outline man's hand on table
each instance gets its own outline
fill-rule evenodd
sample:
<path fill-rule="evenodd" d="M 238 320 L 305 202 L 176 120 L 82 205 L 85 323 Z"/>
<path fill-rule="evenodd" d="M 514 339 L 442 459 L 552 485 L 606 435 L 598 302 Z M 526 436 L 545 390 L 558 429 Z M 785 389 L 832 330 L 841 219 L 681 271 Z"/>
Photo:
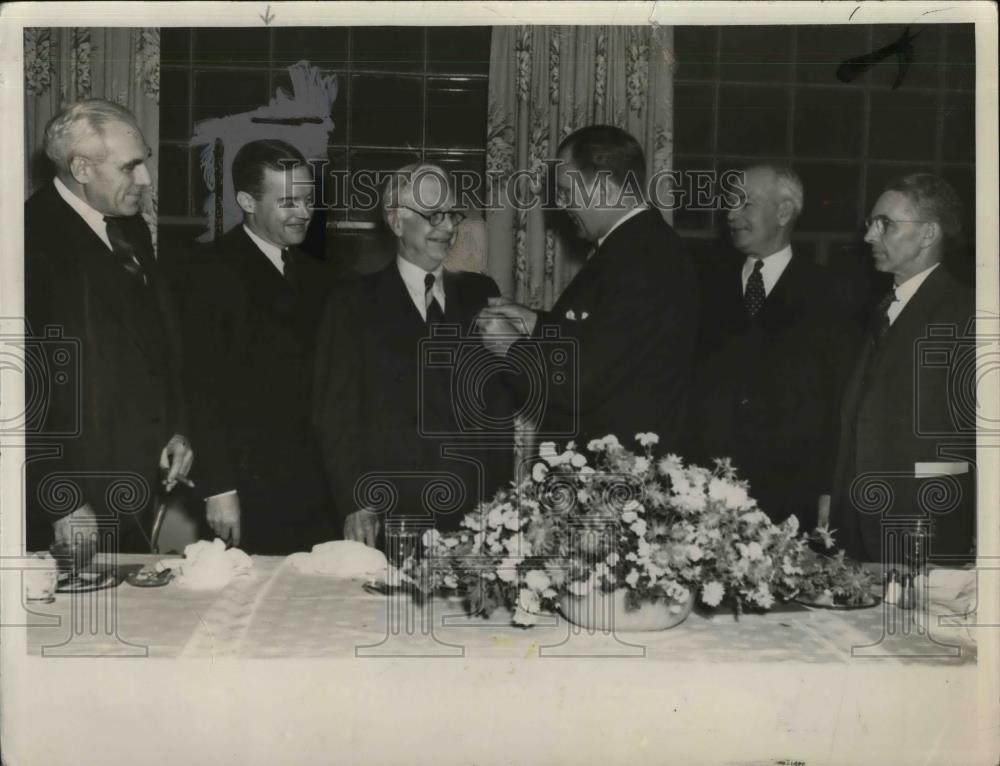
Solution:
<path fill-rule="evenodd" d="M 209 525 L 218 537 L 234 547 L 239 545 L 241 537 L 241 530 L 240 526 L 241 514 L 239 499 L 237 492 L 230 492 L 218 495 L 206 499 L 206 518 Z"/>
<path fill-rule="evenodd" d="M 362 509 L 351 514 L 344 521 L 344 539 L 362 542 L 371 547 L 375 547 L 380 528 L 380 523 L 378 517 L 374 512 Z"/>
<path fill-rule="evenodd" d="M 87 503 L 53 523 L 55 543 L 72 544 L 74 535 L 81 534 L 85 537 L 93 535 L 96 540 L 97 532 L 97 517 L 92 507 Z"/>

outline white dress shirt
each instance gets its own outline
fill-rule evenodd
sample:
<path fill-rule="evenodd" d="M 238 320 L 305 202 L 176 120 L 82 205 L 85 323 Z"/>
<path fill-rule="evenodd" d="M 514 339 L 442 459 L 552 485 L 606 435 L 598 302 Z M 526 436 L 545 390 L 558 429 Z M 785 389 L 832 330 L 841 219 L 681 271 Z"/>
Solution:
<path fill-rule="evenodd" d="M 595 249 L 600 247 L 612 232 L 629 220 L 649 209 L 647 205 L 642 205 L 629 211 L 616 221 L 606 233 L 601 237 L 597 241 Z"/>
<path fill-rule="evenodd" d="M 764 285 L 765 295 L 769 296 L 773 288 L 792 258 L 792 250 L 790 244 L 784 248 L 762 259 L 761 275 Z M 742 278 L 743 292 L 745 293 L 748 280 L 758 259 L 751 257 L 747 257 L 742 270 Z"/>
<path fill-rule="evenodd" d="M 55 189 L 63 199 L 84 221 L 104 243 L 110 251 L 114 251 L 107 233 L 107 225 L 104 219 L 104 214 L 98 211 L 72 192 L 57 176 L 54 181 Z"/>
<path fill-rule="evenodd" d="M 263 239 L 257 235 L 248 227 L 244 224 L 243 226 L 244 230 L 250 238 L 278 271 L 283 275 L 284 273 L 284 264 L 282 260 L 282 248 L 274 244 Z"/>
<path fill-rule="evenodd" d="M 896 319 L 919 288 L 935 268 L 941 265 L 938 263 L 911 277 L 904 282 L 895 287 L 896 300 L 889 306 L 886 312 L 890 326 L 894 323 Z"/>
<path fill-rule="evenodd" d="M 397 267 L 409 294 L 422 318 L 426 323 L 425 280 L 427 272 L 401 256 L 397 255 Z M 439 265 L 432 273 L 436 277 L 432 290 L 432 295 L 437 301 L 442 311 L 445 312 L 445 295 L 443 283 L 443 265 Z"/>

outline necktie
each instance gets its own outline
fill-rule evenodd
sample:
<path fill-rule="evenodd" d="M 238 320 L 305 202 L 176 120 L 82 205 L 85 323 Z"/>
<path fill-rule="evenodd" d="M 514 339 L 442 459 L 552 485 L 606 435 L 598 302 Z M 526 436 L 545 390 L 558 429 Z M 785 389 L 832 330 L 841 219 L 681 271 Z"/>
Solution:
<path fill-rule="evenodd" d="M 107 216 L 104 218 L 108 238 L 112 246 L 112 251 L 118 258 L 125 271 L 133 278 L 145 285 L 149 283 L 142 267 L 135 254 L 135 250 L 127 238 L 118 218 Z"/>
<path fill-rule="evenodd" d="M 890 292 L 885 295 L 879 303 L 876 316 L 877 320 L 875 331 L 875 342 L 880 341 L 890 327 L 890 321 L 888 311 L 891 305 L 898 300 L 894 287 Z"/>
<path fill-rule="evenodd" d="M 749 277 L 747 283 L 744 296 L 745 305 L 751 317 L 755 316 L 760 309 L 766 297 L 763 279 L 761 272 L 763 265 L 762 259 L 755 259 L 754 264 L 753 271 Z"/>
<path fill-rule="evenodd" d="M 286 248 L 281 250 L 281 259 L 283 267 L 282 273 L 285 278 L 289 280 L 292 267 L 292 258 L 289 249 Z"/>
<path fill-rule="evenodd" d="M 440 305 L 434 296 L 433 289 L 436 280 L 435 275 L 431 273 L 427 273 L 424 280 L 425 288 L 425 297 L 426 319 L 427 324 L 430 325 L 444 321 L 444 315 Z"/>

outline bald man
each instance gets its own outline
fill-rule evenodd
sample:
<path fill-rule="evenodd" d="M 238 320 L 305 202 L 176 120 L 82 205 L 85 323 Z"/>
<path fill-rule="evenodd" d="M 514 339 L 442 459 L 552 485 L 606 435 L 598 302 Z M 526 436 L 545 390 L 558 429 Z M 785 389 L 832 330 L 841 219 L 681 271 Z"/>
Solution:
<path fill-rule="evenodd" d="M 438 166 L 410 165 L 392 174 L 382 190 L 382 210 L 385 223 L 396 239 L 396 258 L 380 271 L 337 287 L 320 328 L 314 389 L 314 421 L 336 506 L 344 518 L 343 537 L 375 545 L 389 513 L 412 515 L 441 529 L 454 529 L 463 515 L 507 481 L 511 473 L 512 430 L 503 419 L 502 388 L 490 382 L 491 375 L 466 375 L 473 370 L 485 371 L 494 358 L 472 335 L 477 313 L 500 291 L 490 277 L 476 273 L 444 271 L 443 264 L 463 216 L 455 207 L 455 197 L 445 174 Z"/>

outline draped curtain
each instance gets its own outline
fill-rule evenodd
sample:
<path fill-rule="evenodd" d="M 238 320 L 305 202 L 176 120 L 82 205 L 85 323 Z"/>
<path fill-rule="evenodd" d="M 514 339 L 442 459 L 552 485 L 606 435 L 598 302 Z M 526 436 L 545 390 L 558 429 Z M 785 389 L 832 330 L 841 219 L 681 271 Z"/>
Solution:
<path fill-rule="evenodd" d="M 154 182 L 143 196 L 141 211 L 156 242 L 157 178 L 157 150 L 159 135 L 159 88 L 160 48 L 159 29 L 153 28 L 27 28 L 24 33 L 25 99 L 25 146 L 28 171 L 25 175 L 25 193 L 29 195 L 50 179 L 54 172 L 43 151 L 44 129 L 50 118 L 66 105 L 83 98 L 96 97 L 116 102 L 134 113 L 147 144 L 154 152 L 148 164 Z"/>
<path fill-rule="evenodd" d="M 545 214 L 540 205 L 524 205 L 542 199 L 546 159 L 552 159 L 560 141 L 575 129 L 591 124 L 613 124 L 633 134 L 644 148 L 648 174 L 670 166 L 673 140 L 673 34 L 670 28 L 649 25 L 640 27 L 576 26 L 500 26 L 493 29 L 489 83 L 487 165 L 497 206 L 487 212 L 488 271 L 498 283 L 503 294 L 533 308 L 549 308 L 579 267 L 580 259 L 568 257 L 581 245 L 560 231 L 558 218 Z M 512 204 L 505 190 L 516 189 L 518 204 Z"/>

